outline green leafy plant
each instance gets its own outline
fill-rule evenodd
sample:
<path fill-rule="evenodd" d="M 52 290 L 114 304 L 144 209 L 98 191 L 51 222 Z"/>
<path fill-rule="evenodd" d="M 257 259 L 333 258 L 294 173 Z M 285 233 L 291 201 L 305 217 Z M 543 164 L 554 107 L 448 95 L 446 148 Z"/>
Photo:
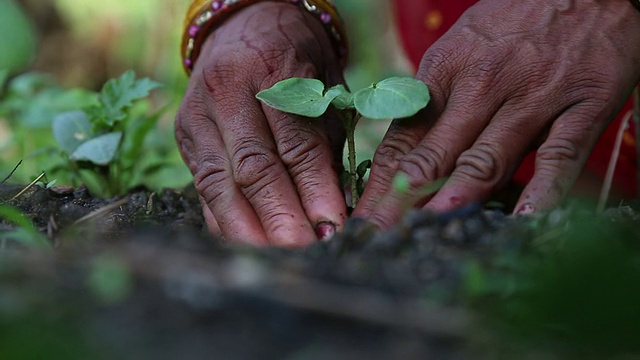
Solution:
<path fill-rule="evenodd" d="M 20 171 L 14 174 L 12 181 L 27 183 L 35 173 L 40 173 L 44 167 L 50 168 L 61 163 L 61 159 L 50 154 L 55 154 L 56 144 L 51 135 L 51 125 L 56 114 L 66 111 L 83 108 L 98 103 L 94 92 L 81 89 L 65 89 L 57 85 L 53 78 L 46 74 L 32 72 L 9 78 L 5 71 L 4 86 L 0 86 L 0 133 L 6 136 L 0 136 L 0 168 L 6 168 L 12 166 L 20 160 L 25 160 L 20 167 Z M 46 156 L 42 164 L 38 164 L 37 157 Z"/>
<path fill-rule="evenodd" d="M 123 193 L 130 188 L 136 167 L 143 152 L 144 140 L 157 122 L 162 111 L 147 116 L 148 104 L 143 101 L 159 84 L 146 78 L 136 79 L 134 71 L 128 71 L 119 78 L 108 81 L 97 95 L 97 102 L 83 109 L 64 112 L 56 116 L 52 126 L 55 140 L 69 161 L 69 169 L 75 175 L 74 179 L 85 183 L 94 184 L 94 190 L 103 195 L 111 195 Z"/>
<path fill-rule="evenodd" d="M 367 160 L 357 166 L 354 134 L 355 128 L 361 118 L 377 119 L 404 118 L 414 115 L 428 104 L 430 96 L 427 86 L 422 82 L 410 77 L 391 77 L 376 83 L 352 93 L 342 85 L 337 85 L 327 89 L 320 80 L 303 78 L 291 78 L 279 82 L 270 88 L 259 92 L 256 97 L 271 107 L 285 112 L 313 118 L 322 116 L 331 106 L 336 109 L 346 130 L 349 163 L 347 180 L 350 186 L 353 207 L 357 204 L 359 194 L 362 188 L 365 173 L 371 162 Z"/>

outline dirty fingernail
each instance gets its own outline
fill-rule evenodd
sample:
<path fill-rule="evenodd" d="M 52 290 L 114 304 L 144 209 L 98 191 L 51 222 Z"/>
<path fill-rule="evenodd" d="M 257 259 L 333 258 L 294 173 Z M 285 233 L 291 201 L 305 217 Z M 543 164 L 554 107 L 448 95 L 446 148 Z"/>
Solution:
<path fill-rule="evenodd" d="M 532 214 L 535 212 L 535 208 L 530 204 L 523 204 L 523 205 L 519 207 L 517 211 L 514 213 L 517 215 L 523 215 Z"/>
<path fill-rule="evenodd" d="M 322 222 L 317 224 L 315 229 L 317 237 L 321 240 L 328 240 L 334 236 L 336 231 L 336 227 L 333 223 L 327 222 Z"/>

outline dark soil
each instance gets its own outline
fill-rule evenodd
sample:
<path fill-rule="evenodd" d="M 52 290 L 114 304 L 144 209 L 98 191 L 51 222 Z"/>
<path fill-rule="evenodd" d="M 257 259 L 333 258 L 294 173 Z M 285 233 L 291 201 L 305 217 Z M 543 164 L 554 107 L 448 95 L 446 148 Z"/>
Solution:
<path fill-rule="evenodd" d="M 487 344 L 499 344 L 493 333 L 480 324 L 476 309 L 469 303 L 468 264 L 489 264 L 501 254 L 527 251 L 532 241 L 541 241 L 540 232 L 557 239 L 557 229 L 563 229 L 568 211 L 557 211 L 544 218 L 512 218 L 474 204 L 453 213 L 437 214 L 419 211 L 409 212 L 397 227 L 381 233 L 355 218 L 349 221 L 345 231 L 330 241 L 299 250 L 257 249 L 227 245 L 206 235 L 196 195 L 192 189 L 154 193 L 139 188 L 125 197 L 107 200 L 94 198 L 84 189 L 34 187 L 10 203 L 25 211 L 54 246 L 54 250 L 31 250 L 17 241 L 5 240 L 0 247 L 0 350 L 0 358 L 15 359 L 47 358 L 84 359 L 177 359 L 498 359 L 498 352 Z M 619 208 L 596 220 L 606 225 L 623 220 L 640 226 L 633 209 Z M 4 185 L 0 188 L 1 199 L 12 199 L 23 187 Z M 523 350 L 542 359 L 555 358 L 537 347 Z M 110 292 L 105 292 L 105 279 L 121 279 Z M 0 232 L 12 230 L 14 226 L 0 222 Z"/>

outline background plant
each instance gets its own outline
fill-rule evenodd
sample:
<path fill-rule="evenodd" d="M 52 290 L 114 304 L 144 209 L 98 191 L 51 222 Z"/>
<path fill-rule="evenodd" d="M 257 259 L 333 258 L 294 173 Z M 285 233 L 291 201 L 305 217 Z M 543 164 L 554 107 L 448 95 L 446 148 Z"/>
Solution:
<path fill-rule="evenodd" d="M 108 81 L 99 92 L 76 88 L 68 89 L 61 87 L 47 74 L 27 73 L 6 81 L 4 93 L 0 98 L 0 160 L 4 177 L 21 160 L 21 165 L 9 180 L 15 183 L 27 183 L 44 170 L 50 180 L 57 180 L 58 185 L 74 185 L 87 184 L 93 193 L 104 196 L 122 193 L 140 184 L 154 189 L 164 187 L 182 187 L 190 181 L 190 175 L 176 152 L 172 132 L 155 125 L 171 103 L 157 111 L 149 96 L 150 91 L 157 88 L 159 84 L 148 79 L 135 79 L 134 71 L 129 71 L 118 78 Z"/>
<path fill-rule="evenodd" d="M 323 115 L 331 105 L 336 109 L 346 130 L 348 154 L 348 182 L 350 186 L 353 207 L 357 205 L 359 195 L 358 182 L 362 180 L 371 161 L 364 162 L 357 166 L 355 144 L 355 128 L 362 117 L 379 120 L 403 118 L 413 116 L 427 105 L 430 99 L 429 91 L 425 83 L 410 77 L 391 77 L 376 83 L 352 93 L 342 85 L 337 85 L 327 89 L 321 81 L 316 79 L 298 78 L 286 79 L 277 83 L 269 89 L 260 92 L 255 96 L 268 105 L 282 111 L 303 116 L 316 118 Z"/>
<path fill-rule="evenodd" d="M 96 96 L 96 102 L 84 109 L 65 112 L 55 116 L 52 127 L 54 136 L 67 162 L 63 166 L 67 167 L 75 184 L 86 183 L 97 193 L 105 195 L 122 194 L 136 184 L 136 174 L 151 173 L 163 166 L 163 162 L 142 165 L 140 161 L 144 152 L 145 139 L 156 124 L 163 110 L 149 114 L 149 105 L 144 101 L 152 91 L 161 85 L 146 78 L 136 79 L 134 71 L 127 71 L 119 78 L 108 81 Z"/>

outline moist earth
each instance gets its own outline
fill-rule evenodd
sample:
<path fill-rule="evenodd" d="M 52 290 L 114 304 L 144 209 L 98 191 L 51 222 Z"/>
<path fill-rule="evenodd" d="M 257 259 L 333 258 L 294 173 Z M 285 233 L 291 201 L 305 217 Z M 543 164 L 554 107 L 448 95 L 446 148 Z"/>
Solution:
<path fill-rule="evenodd" d="M 410 210 L 396 227 L 382 233 L 359 219 L 349 219 L 343 232 L 327 242 L 319 242 L 305 249 L 259 249 L 228 244 L 207 235 L 194 188 L 154 192 L 141 188 L 114 199 L 93 198 L 86 188 L 59 187 L 48 189 L 36 185 L 14 199 L 24 186 L 0 185 L 0 198 L 24 211 L 47 237 L 54 248 L 34 250 L 11 238 L 2 240 L 0 254 L 0 347 L 8 358 L 129 359 L 219 358 L 224 359 L 482 359 L 497 358 L 496 351 L 488 351 L 486 343 L 496 343 L 489 331 L 478 326 L 476 310 L 469 304 L 469 264 L 490 264 L 503 253 L 526 252 L 534 241 L 547 241 L 541 234 L 556 239 L 558 229 L 565 229 L 568 210 L 559 210 L 542 218 L 506 216 L 503 212 L 474 204 L 453 212 L 441 214 Z M 617 207 L 600 216 L 585 215 L 588 223 L 598 222 L 604 226 L 624 222 L 637 230 L 638 217 L 631 207 Z M 1 222 L 0 234 L 16 229 L 11 223 Z M 541 356 L 536 348 L 523 350 L 529 355 Z M 543 358 L 558 358 L 546 353 Z"/>

